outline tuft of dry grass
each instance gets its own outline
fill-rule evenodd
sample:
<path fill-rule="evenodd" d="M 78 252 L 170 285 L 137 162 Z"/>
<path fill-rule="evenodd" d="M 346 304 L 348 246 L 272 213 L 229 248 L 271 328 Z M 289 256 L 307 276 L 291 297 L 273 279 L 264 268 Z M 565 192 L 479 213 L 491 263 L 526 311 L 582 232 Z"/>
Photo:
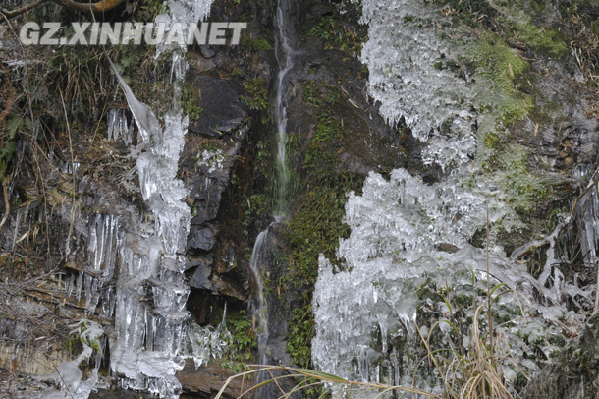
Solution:
<path fill-rule="evenodd" d="M 320 397 L 324 398 L 326 394 L 330 389 L 332 385 L 341 385 L 346 387 L 349 391 L 366 390 L 376 390 L 380 392 L 378 397 L 392 391 L 398 391 L 438 399 L 444 399 L 440 396 L 417 388 L 404 385 L 394 386 L 385 384 L 353 381 L 331 374 L 315 370 L 302 369 L 279 366 L 251 365 L 246 365 L 246 371 L 233 375 L 227 379 L 214 399 L 220 399 L 228 386 L 235 378 L 242 378 L 245 380 L 250 376 L 258 376 L 259 373 L 268 374 L 270 378 L 251 386 L 243 391 L 239 398 L 245 397 L 246 395 L 267 384 L 272 383 L 276 384 L 281 393 L 280 398 L 288 399 L 294 394 L 308 388 L 320 386 L 324 388 L 323 393 Z M 293 388 L 287 391 L 284 390 L 280 384 L 281 380 L 290 378 L 297 381 Z M 279 375 L 274 375 L 282 372 L 285 374 Z"/>

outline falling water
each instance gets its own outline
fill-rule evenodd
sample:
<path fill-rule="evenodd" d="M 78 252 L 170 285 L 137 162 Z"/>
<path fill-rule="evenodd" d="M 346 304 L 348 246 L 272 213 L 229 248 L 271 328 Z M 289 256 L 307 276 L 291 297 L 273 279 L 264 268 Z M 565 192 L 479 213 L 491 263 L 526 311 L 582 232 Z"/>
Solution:
<path fill-rule="evenodd" d="M 278 0 L 275 22 L 279 34 L 275 41 L 275 52 L 279 70 L 276 83 L 275 94 L 275 106 L 274 111 L 277 133 L 277 151 L 276 165 L 278 181 L 274 182 L 277 189 L 275 193 L 276 198 L 274 214 L 278 222 L 284 216 L 286 203 L 285 199 L 289 175 L 286 160 L 286 143 L 287 115 L 286 80 L 288 72 L 294 67 L 293 56 L 293 50 L 290 45 L 292 24 L 289 22 L 290 6 L 289 0 Z M 255 326 L 257 328 L 259 361 L 261 365 L 268 365 L 266 350 L 269 336 L 268 321 L 268 305 L 263 293 L 263 288 L 260 274 L 260 270 L 267 260 L 265 254 L 269 227 L 259 234 L 254 245 L 250 262 L 250 271 L 255 281 L 255 295 L 252 306 L 253 317 Z M 259 393 L 261 398 L 269 397 L 267 390 Z"/>
<path fill-rule="evenodd" d="M 276 202 L 275 215 L 279 217 L 284 216 L 284 208 L 286 204 L 285 195 L 289 178 L 288 173 L 288 168 L 286 162 L 286 133 L 288 119 L 287 116 L 286 79 L 288 72 L 294 67 L 293 56 L 293 50 L 290 45 L 291 30 L 292 26 L 288 19 L 290 8 L 289 0 L 279 0 L 275 20 L 279 34 L 277 40 L 275 40 L 275 53 L 279 69 L 275 92 L 276 95 L 274 113 L 277 132 L 277 154 L 276 163 L 278 174 L 278 186 Z"/>
<path fill-rule="evenodd" d="M 250 263 L 250 270 L 255 283 L 255 295 L 251 303 L 253 316 L 253 328 L 257 331 L 259 360 L 259 364 L 266 364 L 267 362 L 265 351 L 269 333 L 267 319 L 267 308 L 265 299 L 263 293 L 263 287 L 260 275 L 260 266 L 265 259 L 265 248 L 264 244 L 265 238 L 268 234 L 268 228 L 258 235 L 252 252 Z"/>

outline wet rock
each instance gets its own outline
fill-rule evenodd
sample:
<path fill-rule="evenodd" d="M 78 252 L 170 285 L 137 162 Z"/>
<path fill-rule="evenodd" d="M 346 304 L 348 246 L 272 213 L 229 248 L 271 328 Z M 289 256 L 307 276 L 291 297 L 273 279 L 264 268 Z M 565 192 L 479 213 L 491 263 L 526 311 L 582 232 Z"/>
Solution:
<path fill-rule="evenodd" d="M 212 263 L 213 259 L 212 255 L 200 255 L 202 256 L 192 257 L 188 257 L 186 263 L 185 270 L 189 270 L 195 267 L 203 267 L 208 266 Z"/>
<path fill-rule="evenodd" d="M 207 45 L 200 45 L 200 50 L 202 54 L 205 58 L 212 58 L 215 54 L 215 52 Z"/>
<path fill-rule="evenodd" d="M 310 9 L 310 13 L 314 16 L 321 16 L 330 15 L 334 12 L 334 8 L 329 4 L 316 4 Z"/>
<path fill-rule="evenodd" d="M 189 283 L 191 287 L 201 289 L 211 289 L 212 285 L 209 279 L 211 272 L 211 268 L 210 265 L 212 264 L 207 262 L 198 266 L 191 277 Z"/>
<path fill-rule="evenodd" d="M 214 225 L 209 223 L 203 223 L 192 231 L 190 234 L 190 237 L 188 241 L 188 247 L 194 249 L 198 249 L 204 251 L 210 251 L 213 247 L 215 243 L 215 235 L 216 231 Z"/>
<path fill-rule="evenodd" d="M 199 75 L 194 80 L 192 84 L 198 88 L 202 110 L 200 117 L 191 123 L 189 128 L 191 132 L 210 137 L 221 137 L 222 133 L 221 126 L 233 125 L 237 126 L 248 117 L 242 105 L 238 94 L 241 89 L 236 89 L 231 81 L 214 78 L 209 76 Z M 238 121 L 237 125 L 231 121 Z"/>

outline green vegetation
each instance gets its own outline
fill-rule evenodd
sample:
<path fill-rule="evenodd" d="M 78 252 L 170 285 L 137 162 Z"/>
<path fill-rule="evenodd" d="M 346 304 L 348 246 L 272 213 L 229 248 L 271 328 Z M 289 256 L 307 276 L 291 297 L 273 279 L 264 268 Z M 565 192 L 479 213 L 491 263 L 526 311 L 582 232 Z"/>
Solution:
<path fill-rule="evenodd" d="M 311 361 L 310 342 L 313 335 L 314 320 L 311 307 L 312 289 L 317 277 L 318 269 L 318 258 L 321 253 L 331 260 L 338 268 L 343 268 L 343 264 L 337 260 L 335 255 L 339 242 L 339 237 L 348 238 L 350 231 L 349 226 L 342 222 L 345 211 L 346 193 L 359 190 L 362 179 L 351 174 L 335 173 L 330 176 L 316 180 L 310 180 L 310 188 L 302 197 L 299 205 L 289 223 L 285 236 L 291 251 L 290 258 L 290 273 L 286 278 L 284 282 L 288 289 L 292 289 L 301 291 L 300 304 L 293 312 L 293 316 L 289 325 L 288 344 L 288 352 L 292 357 L 295 363 L 301 367 L 309 367 Z"/>
<path fill-rule="evenodd" d="M 249 46 L 253 51 L 265 51 L 272 50 L 272 46 L 268 43 L 268 41 L 262 38 L 254 39 L 249 38 L 243 40 L 244 44 L 245 45 Z"/>
<path fill-rule="evenodd" d="M 79 349 L 83 344 L 89 347 L 93 350 L 101 354 L 102 352 L 98 341 L 89 337 L 89 334 L 84 334 L 87 330 L 88 326 L 87 327 L 88 320 L 83 319 L 73 327 L 77 327 L 69 333 L 68 338 L 65 342 L 65 347 L 71 354 L 75 354 L 74 349 Z"/>
<path fill-rule="evenodd" d="M 244 82 L 243 85 L 248 95 L 247 96 L 241 95 L 241 99 L 249 106 L 251 110 L 260 112 L 261 117 L 262 124 L 267 124 L 270 120 L 268 114 L 269 106 L 267 85 L 265 79 L 261 78 L 249 79 Z"/>
<path fill-rule="evenodd" d="M 290 272 L 282 282 L 287 291 L 299 293 L 289 328 L 287 349 L 296 364 L 301 367 L 309 367 L 311 360 L 310 344 L 313 333 L 314 322 L 311 304 L 313 287 L 317 277 L 319 255 L 323 254 L 337 267 L 342 269 L 344 264 L 335 258 L 340 236 L 348 238 L 350 231 L 349 226 L 342 222 L 348 192 L 361 190 L 362 177 L 356 175 L 347 171 L 337 155 L 342 146 L 342 139 L 347 132 L 341 121 L 334 117 L 333 107 L 340 101 L 341 95 L 336 87 L 313 81 L 309 81 L 302 85 L 302 99 L 314 109 L 318 121 L 312 135 L 304 148 L 297 171 L 302 182 L 303 192 L 299 193 L 299 199 L 293 205 L 293 212 L 285 233 L 285 239 L 289 247 Z"/>
<path fill-rule="evenodd" d="M 546 55 L 555 58 L 563 58 L 570 50 L 566 42 L 564 33 L 555 29 L 549 28 L 540 28 L 529 23 L 519 26 L 514 33 L 516 38 L 522 41 L 532 48 L 537 54 Z"/>
<path fill-rule="evenodd" d="M 181 104 L 185 113 L 189 116 L 190 119 L 198 119 L 202 112 L 202 108 L 199 104 L 199 101 L 197 89 L 191 84 L 185 83 L 182 88 L 182 93 Z"/>
<path fill-rule="evenodd" d="M 537 204 L 549 200 L 553 193 L 552 184 L 544 178 L 541 170 L 537 170 L 529 161 L 529 152 L 527 148 L 515 143 L 514 131 L 516 124 L 523 120 L 536 110 L 532 95 L 521 92 L 518 88 L 518 81 L 526 74 L 530 67 L 529 63 L 518 56 L 515 50 L 508 47 L 505 41 L 496 35 L 486 34 L 466 49 L 472 58 L 466 62 L 476 72 L 476 100 L 479 113 L 479 139 L 484 145 L 479 154 L 487 175 L 507 193 L 506 201 L 522 214 L 530 213 Z"/>
<path fill-rule="evenodd" d="M 362 33 L 357 30 L 354 25 L 343 20 L 340 15 L 336 15 L 318 17 L 311 19 L 307 22 L 307 35 L 321 39 L 325 49 L 339 48 L 339 50 L 346 52 L 347 55 L 356 55 L 360 53 L 362 45 L 366 39 L 366 33 Z"/>
<path fill-rule="evenodd" d="M 252 326 L 252 322 L 242 309 L 237 315 L 229 316 L 226 322 L 227 327 L 230 333 L 232 338 L 229 346 L 229 350 L 221 364 L 225 367 L 230 368 L 233 372 L 238 373 L 246 368 L 246 362 L 251 359 L 252 355 L 257 349 L 257 341 L 256 334 Z"/>

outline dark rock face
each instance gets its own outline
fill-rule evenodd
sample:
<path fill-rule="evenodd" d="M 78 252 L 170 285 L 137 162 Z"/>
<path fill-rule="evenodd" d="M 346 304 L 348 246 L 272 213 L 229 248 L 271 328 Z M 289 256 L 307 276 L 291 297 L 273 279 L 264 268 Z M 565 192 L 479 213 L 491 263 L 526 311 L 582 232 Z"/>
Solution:
<path fill-rule="evenodd" d="M 204 251 L 209 251 L 213 248 L 215 239 L 214 235 L 215 233 L 215 228 L 213 224 L 207 223 L 202 223 L 195 228 L 191 231 L 189 236 L 188 243 L 189 248 L 198 249 Z"/>
<path fill-rule="evenodd" d="M 584 328 L 578 337 L 569 343 L 561 352 L 556 362 L 545 367 L 534 379 L 530 381 L 521 394 L 521 399 L 584 399 L 599 398 L 599 359 L 599 314 L 595 313 L 588 319 Z"/>
<path fill-rule="evenodd" d="M 243 109 L 239 95 L 240 87 L 234 87 L 231 81 L 219 79 L 204 75 L 198 75 L 190 82 L 197 88 L 202 106 L 202 113 L 198 119 L 191 122 L 189 128 L 190 132 L 199 134 L 210 137 L 219 137 L 240 127 L 247 117 L 247 113 Z"/>

